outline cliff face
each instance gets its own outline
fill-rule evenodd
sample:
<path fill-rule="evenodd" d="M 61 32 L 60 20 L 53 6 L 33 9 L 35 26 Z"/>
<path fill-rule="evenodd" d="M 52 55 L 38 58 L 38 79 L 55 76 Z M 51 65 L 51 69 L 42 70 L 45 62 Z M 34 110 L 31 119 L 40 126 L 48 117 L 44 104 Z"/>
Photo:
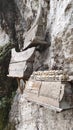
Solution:
<path fill-rule="evenodd" d="M 73 31 L 73 25 L 72 21 L 73 17 L 73 1 L 69 0 L 67 1 L 63 0 L 62 2 L 60 1 L 53 1 L 51 0 L 50 3 L 50 12 L 48 16 L 48 21 L 47 23 L 50 31 L 51 39 L 51 45 L 50 49 L 52 49 L 51 52 L 53 52 L 53 56 L 52 56 L 50 52 L 50 56 L 54 58 L 51 58 L 51 63 L 52 61 L 55 66 L 55 63 L 58 68 L 60 68 L 60 67 L 71 72 L 72 72 L 72 55 L 73 57 L 72 47 L 73 37 L 72 39 Z"/>
<path fill-rule="evenodd" d="M 33 66 L 33 71 L 36 70 L 56 69 L 62 69 L 66 71 L 70 74 L 73 74 L 73 25 L 73 1 L 71 0 L 41 0 L 43 13 L 42 11 L 42 18 L 45 19 L 44 37 L 47 42 L 48 40 L 49 47 L 46 48 L 38 46 L 36 49 L 34 61 Z M 10 113 L 10 122 L 14 122 L 15 124 L 16 130 L 64 130 L 72 130 L 73 128 L 73 121 L 72 117 L 73 113 L 73 110 L 63 111 L 65 112 L 60 113 L 56 113 L 50 110 L 32 103 L 25 100 L 24 94 L 24 92 L 22 96 L 21 94 L 15 96 L 14 102 Z M 6 19 L 6 12 L 3 12 L 3 10 L 1 10 L 1 17 L 3 20 L 1 24 L 2 29 L 4 29 L 6 34 L 8 34 L 7 37 L 9 37 L 10 41 L 12 42 L 16 49 L 18 51 L 23 48 L 25 32 L 30 29 L 35 19 L 37 14 L 38 6 L 39 2 L 35 0 L 15 0 L 14 3 L 10 4 L 12 3 L 9 1 L 7 12 L 8 19 Z M 8 9 L 12 8 L 12 10 L 8 10 Z M 7 26 L 3 26 L 5 25 L 6 22 Z M 5 6 L 6 8 L 6 3 Z M 14 5 L 13 7 L 11 6 Z M 40 32 L 41 34 L 41 29 Z"/>
<path fill-rule="evenodd" d="M 37 64 L 41 64 L 43 63 L 48 64 L 48 66 L 49 68 L 64 69 L 70 72 L 72 72 L 72 47 L 73 37 L 72 39 L 73 31 L 72 27 L 73 25 L 72 21 L 73 17 L 73 12 L 72 8 L 73 6 L 73 2 L 71 0 L 67 1 L 65 1 L 65 0 L 61 2 L 62 1 L 55 1 L 49 0 L 51 1 L 46 1 L 42 0 L 42 6 L 43 12 L 42 16 L 44 20 L 45 18 L 45 23 L 46 25 L 44 29 L 45 34 L 44 34 L 46 39 L 48 40 L 48 44 L 51 44 L 50 48 L 46 49 L 45 54 L 42 50 L 42 53 L 36 52 L 36 57 L 38 61 L 37 60 Z M 37 14 L 38 6 L 39 6 L 38 3 L 40 2 L 36 1 L 32 1 L 34 0 L 28 1 L 17 1 L 17 0 L 15 1 L 21 15 L 21 20 L 24 26 L 22 27 L 25 29 L 24 32 L 27 30 L 29 30 L 32 25 L 34 20 L 35 20 Z M 33 67 L 36 68 L 36 66 Z M 39 59 L 37 58 L 40 57 Z M 24 38 L 24 35 L 23 36 Z"/>

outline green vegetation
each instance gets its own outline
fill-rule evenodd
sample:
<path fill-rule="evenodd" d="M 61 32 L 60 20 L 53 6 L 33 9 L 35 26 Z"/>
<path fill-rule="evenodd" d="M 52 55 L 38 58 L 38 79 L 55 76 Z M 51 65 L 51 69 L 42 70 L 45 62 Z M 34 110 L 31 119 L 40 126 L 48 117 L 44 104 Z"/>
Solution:
<path fill-rule="evenodd" d="M 8 123 L 9 113 L 11 106 L 13 98 L 15 94 L 15 92 L 17 88 L 17 84 L 16 80 L 12 78 L 9 78 L 6 76 L 7 74 L 8 69 L 7 71 L 8 65 L 8 59 L 6 58 L 0 67 L 1 67 L 0 72 L 0 130 L 4 130 L 4 129 L 7 125 Z"/>
<path fill-rule="evenodd" d="M 9 123 L 8 126 L 3 130 L 16 130 L 14 121 L 13 123 Z"/>
<path fill-rule="evenodd" d="M 8 123 L 9 113 L 11 106 L 12 100 L 15 94 L 15 92 L 17 88 L 17 83 L 15 79 L 9 78 L 7 76 L 8 72 L 8 68 L 10 60 L 11 54 L 10 56 L 10 51 L 12 47 L 13 49 L 13 45 L 10 43 L 6 44 L 6 45 L 2 47 L 1 45 L 0 50 L 0 130 L 4 130 L 4 129 L 7 125 Z"/>
<path fill-rule="evenodd" d="M 10 104 L 5 103 L 7 104 L 3 103 L 3 105 L 6 105 L 1 108 L 0 109 L 0 130 L 3 130 L 5 125 L 7 124 L 8 120 L 8 115 L 10 108 Z"/>
<path fill-rule="evenodd" d="M 11 43 L 9 43 L 4 46 L 0 46 L 0 64 L 2 64 L 2 63 L 7 56 L 11 54 L 10 53 L 11 47 L 12 49 L 14 45 Z"/>
<path fill-rule="evenodd" d="M 0 99 L 0 130 L 4 130 L 4 129 L 7 125 L 8 124 L 8 118 L 10 117 L 8 115 L 9 115 L 9 112 L 11 107 L 11 103 L 12 103 L 13 98 L 15 94 L 15 92 L 12 92 L 12 94 L 10 98 L 6 96 L 5 97 L 1 97 L 1 99 Z M 10 128 L 10 126 L 13 128 L 14 127 L 14 125 L 8 125 L 7 130 L 8 130 L 8 128 Z M 11 129 L 10 129 L 11 130 Z M 12 130 L 13 130 L 13 129 Z"/>

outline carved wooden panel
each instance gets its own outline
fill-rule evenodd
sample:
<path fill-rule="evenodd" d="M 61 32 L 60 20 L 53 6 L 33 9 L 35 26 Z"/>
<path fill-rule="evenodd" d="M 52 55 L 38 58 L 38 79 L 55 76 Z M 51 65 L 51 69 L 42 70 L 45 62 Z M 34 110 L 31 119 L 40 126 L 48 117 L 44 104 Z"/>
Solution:
<path fill-rule="evenodd" d="M 73 93 L 71 85 L 67 79 L 64 81 L 62 81 L 58 79 L 56 80 L 54 79 L 51 81 L 49 76 L 53 76 L 54 74 L 54 78 L 56 76 L 58 77 L 63 76 L 63 71 L 57 71 L 53 70 L 51 71 L 41 71 L 33 72 L 33 73 L 27 83 L 25 89 L 24 93 L 27 100 L 34 102 L 45 107 L 46 107 L 56 110 L 56 111 L 60 111 L 64 109 L 68 109 L 73 108 Z M 46 75 L 48 78 L 47 82 L 45 76 L 46 78 Z M 37 78 L 38 76 L 38 80 Z M 43 81 L 42 79 L 43 77 Z"/>

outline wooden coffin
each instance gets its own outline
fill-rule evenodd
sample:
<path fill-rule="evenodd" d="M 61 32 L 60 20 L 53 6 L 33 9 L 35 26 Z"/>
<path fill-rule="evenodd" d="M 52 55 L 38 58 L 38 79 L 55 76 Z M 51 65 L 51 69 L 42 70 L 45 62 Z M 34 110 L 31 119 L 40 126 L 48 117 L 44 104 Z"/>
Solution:
<path fill-rule="evenodd" d="M 60 81 L 62 80 L 58 79 L 59 76 L 64 76 L 60 74 L 58 75 L 54 75 L 57 76 L 57 77 L 56 81 L 54 76 L 54 79 L 52 79 L 53 73 L 50 72 L 50 75 L 49 72 L 50 71 L 46 71 L 45 73 L 46 75 L 44 75 L 44 72 L 40 72 L 38 73 L 40 73 L 38 79 L 37 78 L 38 74 L 37 74 L 38 72 L 36 72 L 34 77 L 34 72 L 33 74 L 30 78 L 28 82 L 26 83 L 25 92 L 24 90 L 25 98 L 29 101 L 31 101 L 36 103 L 42 106 L 44 106 L 59 112 L 65 109 L 68 109 L 73 108 L 73 94 L 70 83 L 67 82 L 67 80 L 62 82 Z M 41 78 L 40 74 L 42 74 L 43 80 Z M 48 79 L 47 77 L 47 81 L 45 77 L 46 77 L 47 74 Z M 48 77 L 51 76 L 51 78 Z"/>
<path fill-rule="evenodd" d="M 16 52 L 15 49 L 12 49 L 11 54 L 11 58 L 9 66 L 9 74 L 7 76 L 11 77 L 15 77 L 22 78 L 24 75 L 25 70 L 26 72 L 27 66 L 26 61 L 30 61 L 32 58 L 35 48 L 33 48 L 35 47 L 31 48 L 25 51 L 21 52 Z"/>
<path fill-rule="evenodd" d="M 24 41 L 24 45 L 23 50 L 29 47 L 30 46 L 36 46 L 37 44 L 41 45 L 45 44 L 45 45 L 49 44 L 45 41 L 45 32 L 44 34 L 45 30 L 45 18 L 43 18 L 42 13 L 43 9 L 42 11 L 42 5 L 41 0 L 39 0 L 39 6 L 38 10 L 37 15 L 30 29 L 24 34 L 24 38 L 25 40 Z"/>

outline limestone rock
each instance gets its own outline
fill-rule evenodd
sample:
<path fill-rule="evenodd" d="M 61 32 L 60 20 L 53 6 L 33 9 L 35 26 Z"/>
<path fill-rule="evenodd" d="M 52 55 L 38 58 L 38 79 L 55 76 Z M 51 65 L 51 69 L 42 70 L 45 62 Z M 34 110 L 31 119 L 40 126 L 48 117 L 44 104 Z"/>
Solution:
<path fill-rule="evenodd" d="M 46 47 L 43 47 L 42 51 L 37 51 L 36 49 L 35 55 L 34 62 L 32 66 L 33 71 L 38 70 L 44 69 L 43 65 L 45 65 L 49 66 L 46 68 L 51 69 L 56 69 L 60 70 L 61 69 L 67 71 L 72 77 L 73 73 L 73 0 L 42 0 L 42 5 L 43 11 L 42 15 L 46 16 L 45 17 L 45 29 L 44 27 L 45 38 L 48 42 L 49 43 L 50 41 L 51 46 L 45 50 L 43 49 Z M 56 113 L 44 108 L 26 101 L 25 98 L 24 94 L 22 95 L 19 94 L 15 99 L 11 110 L 11 118 L 12 122 L 14 120 L 16 124 L 16 129 L 19 130 L 64 130 L 72 130 L 73 128 L 73 110 L 65 111 L 61 113 Z M 22 50 L 25 36 L 24 34 L 30 29 L 36 17 L 38 8 L 38 0 L 13 0 L 14 4 L 11 4 L 9 0 L 9 4 L 6 4 L 6 2 L 4 2 L 4 11 L 3 13 L 0 7 L 0 10 L 2 15 L 0 16 L 4 19 L 3 22 L 4 29 L 8 32 L 8 35 L 12 38 L 13 37 L 16 44 L 15 45 L 19 47 L 19 50 Z M 5 26 L 5 21 L 8 26 Z M 12 12 L 12 8 L 9 7 L 14 7 Z M 18 11 L 15 11 L 15 7 L 16 9 Z M 73 87 L 73 83 L 71 83 L 72 85 Z M 0 2 L 5 1 L 3 0 Z M 38 49 L 41 50 L 41 49 L 42 48 Z M 15 4 L 16 6 L 13 5 Z M 13 15 L 16 14 L 18 15 Z"/>
<path fill-rule="evenodd" d="M 64 1 L 58 0 L 54 0 L 46 1 L 42 0 L 42 5 L 45 9 L 47 12 L 46 23 L 46 27 L 45 29 L 47 30 L 49 38 L 49 40 L 51 43 L 51 44 L 50 48 L 47 48 L 46 51 L 42 51 L 42 53 L 36 51 L 35 56 L 33 67 L 33 70 L 40 70 L 42 67 L 43 69 L 43 64 L 47 64 L 50 70 L 51 69 L 61 69 L 67 71 L 71 74 L 72 70 L 73 72 L 73 67 L 72 60 L 73 54 L 72 50 L 73 46 L 72 41 L 73 43 L 73 1 L 71 0 L 62 0 Z M 17 109 L 18 109 L 18 112 L 16 111 L 17 112 L 13 119 L 19 120 L 16 126 L 16 129 L 19 130 L 23 129 L 28 130 L 68 130 L 72 130 L 73 128 L 73 120 L 72 116 L 73 114 L 73 110 L 65 111 L 61 113 L 56 113 L 47 109 L 43 107 L 37 107 L 39 106 L 26 101 L 25 98 L 24 93 L 23 95 L 19 95 L 17 101 L 19 101 Z M 22 0 L 18 1 L 16 0 L 16 2 L 20 10 L 23 17 L 24 18 L 26 13 L 22 12 L 23 8 L 23 5 L 26 5 L 25 9 L 25 11 L 27 6 L 28 8 L 27 7 L 26 18 L 26 22 L 27 20 L 27 18 L 31 20 L 28 20 L 29 21 L 33 21 L 35 18 L 37 11 L 37 7 L 35 8 L 35 4 L 33 4 L 37 2 L 34 1 L 34 3 L 33 0 L 29 1 L 30 2 L 24 0 L 22 3 Z M 32 7 L 35 9 L 35 15 L 33 15 Z M 16 112 L 12 111 L 15 109 L 11 109 L 12 114 Z M 30 12 L 28 17 L 27 16 L 27 12 Z M 29 28 L 31 27 L 31 23 L 33 22 L 30 22 L 30 24 Z M 32 121 L 28 121 L 28 119 L 30 120 Z M 13 117 L 13 115 L 10 116 Z M 16 103 L 15 101 L 14 104 Z M 28 6 L 27 4 L 28 2 Z M 32 2 L 32 6 L 31 5 Z M 27 119 L 27 121 L 25 120 Z M 19 117 L 16 117 L 17 116 Z M 26 116 L 26 119 L 25 118 Z"/>

